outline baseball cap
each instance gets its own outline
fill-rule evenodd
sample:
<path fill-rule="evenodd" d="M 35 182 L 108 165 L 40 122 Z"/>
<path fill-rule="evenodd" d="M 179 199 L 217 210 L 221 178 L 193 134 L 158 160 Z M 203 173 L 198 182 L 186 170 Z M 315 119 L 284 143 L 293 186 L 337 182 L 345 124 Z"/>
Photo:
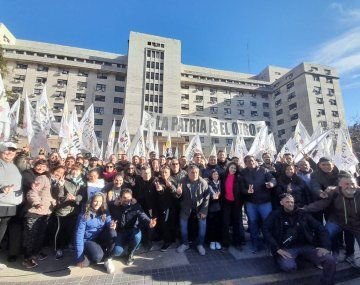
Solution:
<path fill-rule="evenodd" d="M 4 143 L 0 143 L 0 151 L 5 151 L 10 149 L 13 150 L 17 150 L 17 147 L 15 143 L 11 142 L 2 142 Z"/>

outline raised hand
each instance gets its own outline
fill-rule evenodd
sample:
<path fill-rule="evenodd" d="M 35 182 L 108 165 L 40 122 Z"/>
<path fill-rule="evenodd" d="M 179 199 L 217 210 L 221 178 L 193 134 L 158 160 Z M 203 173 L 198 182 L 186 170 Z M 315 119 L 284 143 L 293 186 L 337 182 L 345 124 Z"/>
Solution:
<path fill-rule="evenodd" d="M 154 228 L 156 226 L 157 222 L 157 218 L 153 218 L 155 219 L 151 219 L 149 225 L 150 228 Z"/>
<path fill-rule="evenodd" d="M 182 196 L 182 184 L 179 184 L 176 190 L 176 194 L 180 196 L 181 194 Z"/>
<path fill-rule="evenodd" d="M 117 225 L 117 221 L 115 220 L 111 220 L 110 225 L 110 229 L 116 230 Z"/>
<path fill-rule="evenodd" d="M 292 191 L 291 184 L 288 184 L 287 189 L 287 193 L 292 193 L 293 189 Z"/>
<path fill-rule="evenodd" d="M 249 194 L 255 193 L 254 192 L 253 184 L 249 184 L 248 191 Z"/>
<path fill-rule="evenodd" d="M 159 191 L 163 191 L 163 188 L 158 181 L 155 181 L 155 185 L 156 191 L 161 192 Z"/>

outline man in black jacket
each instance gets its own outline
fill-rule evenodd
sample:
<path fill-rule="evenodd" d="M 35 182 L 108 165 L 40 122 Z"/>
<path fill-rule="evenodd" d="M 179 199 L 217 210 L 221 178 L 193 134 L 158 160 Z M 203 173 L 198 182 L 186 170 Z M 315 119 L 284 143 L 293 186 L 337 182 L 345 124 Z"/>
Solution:
<path fill-rule="evenodd" d="M 150 228 L 154 228 L 156 224 L 156 219 L 150 219 L 144 212 L 140 205 L 133 200 L 132 191 L 127 188 L 121 191 L 121 196 L 113 202 L 109 203 L 109 208 L 112 219 L 112 225 L 115 225 L 117 233 L 116 242 L 115 240 L 114 256 L 120 256 L 123 252 L 126 245 L 128 246 L 128 255 L 126 260 L 126 264 L 129 265 L 133 264 L 134 260 L 133 256 L 135 251 L 139 246 L 141 239 L 141 232 L 138 226 L 139 223 Z"/>
<path fill-rule="evenodd" d="M 323 274 L 321 282 L 324 285 L 334 284 L 334 276 L 336 269 L 336 263 L 334 258 L 329 251 L 331 244 L 328 232 L 322 224 L 304 211 L 295 208 L 293 195 L 284 192 L 280 200 L 281 208 L 271 213 L 264 223 L 263 234 L 271 249 L 272 253 L 281 269 L 287 272 L 291 272 L 297 270 L 296 257 L 302 256 L 312 262 L 323 267 Z"/>

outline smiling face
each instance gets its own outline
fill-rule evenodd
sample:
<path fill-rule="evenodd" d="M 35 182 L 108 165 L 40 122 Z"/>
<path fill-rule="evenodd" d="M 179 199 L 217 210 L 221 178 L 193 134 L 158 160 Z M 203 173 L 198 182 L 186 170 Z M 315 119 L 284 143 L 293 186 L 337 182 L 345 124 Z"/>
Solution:
<path fill-rule="evenodd" d="M 324 162 L 319 163 L 319 166 L 322 171 L 326 173 L 330 173 L 332 172 L 334 168 L 334 164 L 332 162 L 328 161 L 324 161 Z"/>
<path fill-rule="evenodd" d="M 236 165 L 232 164 L 230 165 L 229 166 L 229 174 L 233 175 L 234 174 L 235 174 L 237 169 Z"/>
<path fill-rule="evenodd" d="M 166 180 L 170 177 L 170 169 L 167 167 L 166 167 L 162 169 L 161 174 L 163 179 Z"/>
<path fill-rule="evenodd" d="M 295 168 L 292 164 L 291 166 L 287 166 L 285 170 L 285 173 L 287 177 L 291 178 L 295 173 Z"/>
<path fill-rule="evenodd" d="M 95 212 L 99 210 L 103 203 L 103 197 L 99 195 L 96 195 L 92 200 L 91 207 Z"/>
<path fill-rule="evenodd" d="M 344 196 L 349 197 L 353 197 L 358 189 L 358 185 L 355 178 L 351 177 L 352 178 L 341 178 L 339 182 L 339 186 L 341 187 L 341 191 L 343 192 Z"/>
<path fill-rule="evenodd" d="M 114 182 L 114 186 L 118 188 L 120 188 L 123 184 L 124 179 L 123 178 L 123 177 L 119 175 L 117 176 L 116 176 L 113 182 Z"/>
<path fill-rule="evenodd" d="M 54 179 L 59 180 L 64 177 L 65 171 L 63 168 L 58 168 L 52 172 L 52 175 Z"/>
<path fill-rule="evenodd" d="M 252 169 L 256 168 L 257 164 L 257 163 L 254 157 L 250 156 L 248 157 L 246 157 L 244 161 L 246 168 L 251 169 Z"/>
<path fill-rule="evenodd" d="M 286 197 L 282 199 L 281 198 L 280 204 L 282 205 L 285 212 L 291 212 L 293 211 L 295 206 L 294 199 L 293 197 L 289 196 Z"/>
<path fill-rule="evenodd" d="M 45 164 L 37 164 L 34 168 L 34 169 L 38 174 L 42 174 L 48 170 L 47 165 Z"/>
<path fill-rule="evenodd" d="M 12 162 L 16 155 L 16 149 L 10 149 L 12 148 L 8 149 L 4 151 L 0 152 L 0 158 L 7 163 L 8 163 Z"/>

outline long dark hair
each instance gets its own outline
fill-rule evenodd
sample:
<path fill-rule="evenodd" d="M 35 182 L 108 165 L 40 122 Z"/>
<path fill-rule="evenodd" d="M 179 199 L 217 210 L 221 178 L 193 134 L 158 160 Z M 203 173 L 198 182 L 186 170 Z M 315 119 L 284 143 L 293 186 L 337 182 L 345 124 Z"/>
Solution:
<path fill-rule="evenodd" d="M 235 162 L 232 162 L 228 163 L 228 164 L 225 171 L 224 177 L 227 177 L 229 173 L 229 169 L 231 166 L 235 166 L 236 168 L 235 176 L 237 173 L 238 175 L 239 170 L 238 166 Z"/>

